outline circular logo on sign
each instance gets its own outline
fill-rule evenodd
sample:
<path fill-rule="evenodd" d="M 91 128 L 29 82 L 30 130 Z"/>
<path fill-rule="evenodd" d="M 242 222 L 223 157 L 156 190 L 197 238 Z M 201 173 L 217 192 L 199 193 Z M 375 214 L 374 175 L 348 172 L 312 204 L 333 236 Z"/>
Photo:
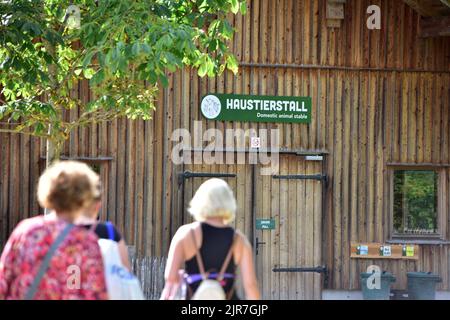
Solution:
<path fill-rule="evenodd" d="M 215 96 L 213 95 L 209 95 L 205 97 L 204 97 L 201 104 L 201 109 L 202 113 L 205 117 L 209 119 L 213 119 L 217 118 L 221 111 L 221 103 L 219 99 Z"/>

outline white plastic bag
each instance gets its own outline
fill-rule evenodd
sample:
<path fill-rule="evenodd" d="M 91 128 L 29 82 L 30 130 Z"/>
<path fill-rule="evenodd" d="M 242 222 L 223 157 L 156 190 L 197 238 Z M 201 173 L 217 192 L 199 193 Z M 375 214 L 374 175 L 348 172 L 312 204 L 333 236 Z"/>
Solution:
<path fill-rule="evenodd" d="M 127 269 L 122 263 L 120 257 L 118 243 L 113 240 L 105 239 L 99 239 L 98 242 L 102 253 L 104 265 L 106 285 L 110 301 L 111 300 L 143 300 L 145 299 L 141 289 L 139 280 L 130 272 Z"/>

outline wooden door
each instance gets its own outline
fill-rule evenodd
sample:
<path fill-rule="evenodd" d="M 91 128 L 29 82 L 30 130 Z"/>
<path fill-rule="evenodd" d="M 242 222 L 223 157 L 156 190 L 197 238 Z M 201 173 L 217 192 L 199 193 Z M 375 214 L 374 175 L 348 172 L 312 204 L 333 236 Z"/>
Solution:
<path fill-rule="evenodd" d="M 236 219 L 233 221 L 232 226 L 244 233 L 251 243 L 253 238 L 253 212 L 252 207 L 253 173 L 253 169 L 252 165 L 239 165 L 235 164 L 229 165 L 212 165 L 203 164 L 199 165 L 186 165 L 184 175 L 180 177 L 182 184 L 182 192 L 183 198 L 181 201 L 183 210 L 182 215 L 182 224 L 191 223 L 193 219 L 188 212 L 189 203 L 196 191 L 202 183 L 211 178 L 219 178 L 225 180 L 230 186 L 236 199 L 237 204 Z M 236 291 L 238 296 L 245 298 L 241 277 L 238 269 L 238 276 L 236 280 Z"/>
<path fill-rule="evenodd" d="M 322 185 L 322 162 L 305 161 L 303 157 L 291 156 L 280 156 L 280 174 L 276 176 L 264 176 L 256 172 L 256 205 L 255 222 L 260 219 L 267 222 L 271 219 L 275 222 L 274 229 L 262 229 L 255 223 L 256 268 L 261 291 L 264 299 L 283 299 L 292 300 L 321 299 L 322 274 L 313 272 L 273 272 L 274 269 L 288 270 L 285 268 L 308 268 L 321 266 Z"/>

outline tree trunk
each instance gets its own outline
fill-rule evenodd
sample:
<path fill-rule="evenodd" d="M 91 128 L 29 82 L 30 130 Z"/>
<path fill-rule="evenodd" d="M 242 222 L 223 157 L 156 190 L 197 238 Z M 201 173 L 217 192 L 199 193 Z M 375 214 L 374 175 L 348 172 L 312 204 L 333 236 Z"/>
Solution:
<path fill-rule="evenodd" d="M 62 140 L 48 138 L 46 142 L 46 168 L 47 168 L 56 161 L 58 161 L 60 158 L 61 151 L 63 144 L 64 143 L 60 142 Z M 46 208 L 44 210 L 44 215 L 46 215 L 50 213 L 50 209 Z"/>
<path fill-rule="evenodd" d="M 46 168 L 47 168 L 56 161 L 58 161 L 60 158 L 62 143 L 58 142 L 57 140 L 51 139 L 47 139 L 46 146 Z"/>

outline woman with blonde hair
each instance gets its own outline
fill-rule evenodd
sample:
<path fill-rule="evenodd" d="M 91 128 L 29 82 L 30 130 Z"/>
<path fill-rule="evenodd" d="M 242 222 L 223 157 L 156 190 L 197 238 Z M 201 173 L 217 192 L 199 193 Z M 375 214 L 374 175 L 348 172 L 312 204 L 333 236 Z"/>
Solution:
<path fill-rule="evenodd" d="M 187 288 L 187 299 L 192 299 L 201 282 L 207 278 L 219 281 L 226 295 L 226 299 L 238 299 L 234 290 L 236 270 L 236 266 L 240 267 L 246 299 L 260 299 L 254 267 L 252 249 L 250 244 L 243 234 L 228 225 L 235 219 L 236 207 L 236 201 L 230 188 L 226 182 L 220 179 L 210 179 L 202 184 L 191 201 L 189 211 L 194 218 L 196 222 L 180 227 L 174 236 L 170 248 L 165 273 L 165 285 L 161 299 L 173 299 L 182 282 L 186 280 Z M 185 262 L 185 276 L 181 278 L 180 271 Z"/>
<path fill-rule="evenodd" d="M 85 164 L 72 161 L 63 161 L 55 164 L 48 168 L 40 178 L 38 185 L 38 200 L 41 206 L 50 210 L 49 214 L 42 216 L 38 216 L 21 221 L 12 233 L 5 247 L 0 259 L 0 299 L 11 299 L 15 300 L 24 299 L 56 300 L 77 299 L 108 299 L 103 269 L 102 258 L 96 235 L 85 228 L 75 226 L 74 222 L 92 203 L 99 196 L 99 177 Z"/>

